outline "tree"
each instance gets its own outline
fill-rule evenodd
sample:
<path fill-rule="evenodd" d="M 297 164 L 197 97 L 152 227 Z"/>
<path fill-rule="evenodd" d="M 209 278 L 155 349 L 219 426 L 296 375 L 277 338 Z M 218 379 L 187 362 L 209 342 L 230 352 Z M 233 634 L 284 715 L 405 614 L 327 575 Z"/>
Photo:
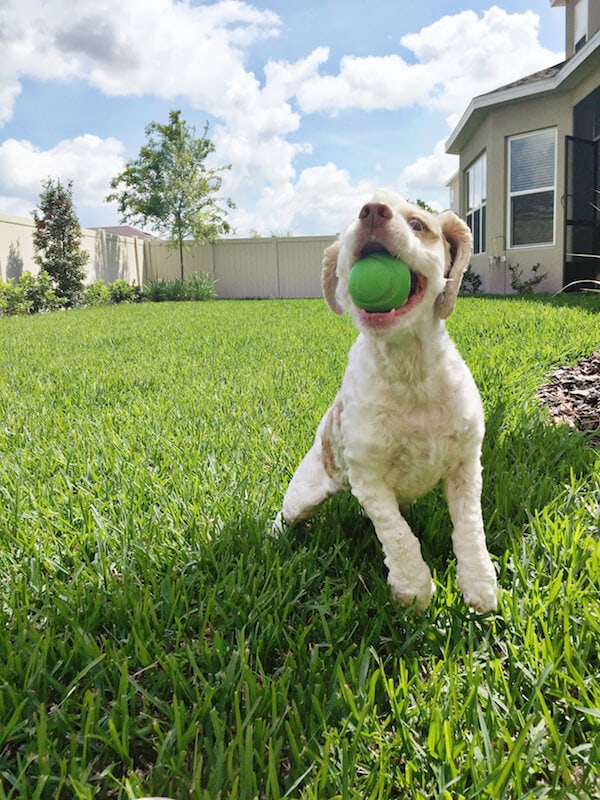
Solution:
<path fill-rule="evenodd" d="M 209 169 L 204 162 L 216 149 L 208 134 L 208 122 L 206 122 L 201 136 L 197 137 L 195 127 L 181 120 L 181 110 L 171 110 L 169 116 L 169 123 L 165 125 L 153 122 L 145 127 L 147 142 L 141 148 L 138 158 L 127 163 L 125 170 L 111 181 L 112 193 L 105 199 L 117 202 L 122 221 L 141 226 L 150 226 L 179 248 L 181 276 L 183 280 L 183 252 L 184 240 L 190 238 L 199 243 L 212 242 L 218 235 L 230 232 L 231 228 L 226 220 L 222 202 L 229 208 L 235 207 L 231 200 L 218 197 L 222 182 L 220 174 L 223 170 L 230 169 L 231 165 Z"/>
<path fill-rule="evenodd" d="M 72 198 L 72 180 L 64 186 L 58 178 L 55 182 L 49 177 L 42 185 L 38 209 L 32 211 L 35 227 L 33 234 L 34 260 L 51 278 L 55 286 L 58 296 L 72 303 L 75 297 L 83 289 L 83 281 L 86 275 L 85 266 L 89 259 L 89 253 L 81 248 L 82 231 L 74 209 Z"/>

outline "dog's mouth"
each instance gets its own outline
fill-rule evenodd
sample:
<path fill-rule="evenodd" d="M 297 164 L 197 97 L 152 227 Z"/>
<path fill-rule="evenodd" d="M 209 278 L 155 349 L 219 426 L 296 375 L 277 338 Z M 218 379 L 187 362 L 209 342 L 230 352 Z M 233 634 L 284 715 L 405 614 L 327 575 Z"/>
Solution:
<path fill-rule="evenodd" d="M 403 316 L 420 303 L 425 294 L 427 286 L 427 279 L 423 274 L 413 270 L 409 267 L 411 282 L 409 294 L 405 302 L 400 306 L 387 311 L 367 311 L 358 307 L 361 320 L 370 327 L 377 328 L 384 328 L 394 324 L 397 319 Z M 372 241 L 364 245 L 359 254 L 359 260 L 375 253 L 381 253 L 393 257 L 397 257 L 379 243 Z"/>

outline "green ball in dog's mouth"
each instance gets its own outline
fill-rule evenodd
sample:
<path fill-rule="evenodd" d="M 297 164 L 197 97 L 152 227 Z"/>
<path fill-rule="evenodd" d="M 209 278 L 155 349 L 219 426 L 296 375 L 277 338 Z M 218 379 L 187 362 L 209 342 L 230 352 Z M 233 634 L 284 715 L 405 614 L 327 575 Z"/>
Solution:
<path fill-rule="evenodd" d="M 411 288 L 411 272 L 407 265 L 402 261 L 388 254 L 375 252 L 356 262 L 351 269 L 348 286 L 349 293 L 356 306 L 368 312 L 377 313 L 384 313 L 401 307 L 409 297 Z"/>

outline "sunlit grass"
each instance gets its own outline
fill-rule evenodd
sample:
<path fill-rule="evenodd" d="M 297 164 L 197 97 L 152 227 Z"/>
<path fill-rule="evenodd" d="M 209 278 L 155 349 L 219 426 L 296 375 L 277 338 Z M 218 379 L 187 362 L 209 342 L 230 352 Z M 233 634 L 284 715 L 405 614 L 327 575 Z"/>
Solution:
<path fill-rule="evenodd" d="M 277 540 L 265 535 L 291 474 L 310 443 L 320 416 L 336 394 L 354 332 L 348 319 L 331 316 L 322 301 L 225 302 L 114 306 L 0 321 L 0 798 L 133 798 L 151 794 L 182 798 L 382 798 L 512 798 L 597 798 L 600 791 L 600 595 L 600 458 L 580 434 L 547 424 L 534 392 L 553 368 L 590 354 L 600 343 L 600 300 L 588 297 L 547 300 L 462 299 L 448 324 L 482 391 L 488 421 L 484 453 L 484 517 L 501 588 L 500 612 L 484 619 L 466 609 L 457 591 L 445 503 L 437 490 L 410 511 L 439 586 L 429 611 L 415 618 L 391 602 L 381 553 L 370 524 L 349 496 L 332 499 L 311 523 Z"/>

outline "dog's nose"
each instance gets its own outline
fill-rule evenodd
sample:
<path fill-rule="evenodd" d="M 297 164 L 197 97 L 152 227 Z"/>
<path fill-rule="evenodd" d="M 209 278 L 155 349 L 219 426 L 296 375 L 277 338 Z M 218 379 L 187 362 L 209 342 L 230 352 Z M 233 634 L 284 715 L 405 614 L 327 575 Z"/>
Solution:
<path fill-rule="evenodd" d="M 363 206 L 359 213 L 359 218 L 363 224 L 371 228 L 374 228 L 393 218 L 393 211 L 389 206 L 383 203 L 371 202 Z"/>

